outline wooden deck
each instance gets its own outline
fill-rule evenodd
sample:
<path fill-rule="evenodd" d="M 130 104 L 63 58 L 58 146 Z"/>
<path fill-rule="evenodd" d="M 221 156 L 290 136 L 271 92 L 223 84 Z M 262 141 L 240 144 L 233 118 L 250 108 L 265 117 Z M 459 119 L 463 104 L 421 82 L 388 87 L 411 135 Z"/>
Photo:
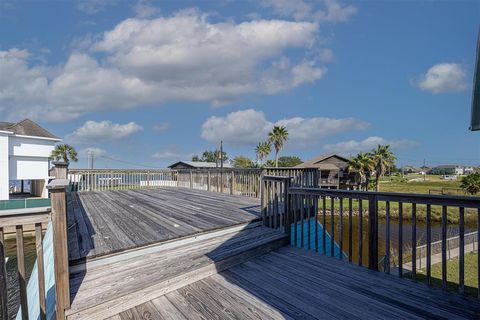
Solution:
<path fill-rule="evenodd" d="M 478 300 L 468 299 L 393 276 L 373 271 L 300 249 L 285 247 L 256 258 L 245 263 L 191 284 L 111 317 L 115 320 L 156 319 L 318 319 L 480 319 L 480 304 Z"/>
<path fill-rule="evenodd" d="M 183 188 L 167 188 L 156 189 L 119 190 L 70 193 L 68 200 L 68 230 L 69 260 L 73 262 L 87 258 L 93 258 L 168 240 L 217 229 L 250 222 L 259 219 L 260 204 L 258 199 Z"/>
<path fill-rule="evenodd" d="M 249 260 L 249 259 L 286 245 L 288 241 L 287 235 L 280 231 L 264 227 L 258 222 L 224 229 L 150 246 L 87 262 L 86 265 L 78 265 L 70 268 L 70 282 L 72 306 L 67 313 L 69 320 L 98 320 L 114 315 L 116 310 L 123 311 L 204 278 Z"/>
<path fill-rule="evenodd" d="M 425 285 L 357 266 L 313 252 L 287 246 L 289 241 L 282 228 L 266 228 L 260 220 L 258 199 L 174 187 L 157 189 L 117 190 L 73 193 L 69 195 L 68 226 L 71 308 L 66 311 L 67 320 L 92 320 L 113 319 L 117 320 L 172 319 L 424 319 L 480 319 L 480 301 L 430 288 Z"/>

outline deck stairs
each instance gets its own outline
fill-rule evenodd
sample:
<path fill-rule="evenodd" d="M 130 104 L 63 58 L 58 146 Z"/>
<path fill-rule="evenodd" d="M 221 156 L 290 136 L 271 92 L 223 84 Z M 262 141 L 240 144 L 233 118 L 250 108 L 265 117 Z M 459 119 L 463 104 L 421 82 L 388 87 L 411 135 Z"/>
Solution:
<path fill-rule="evenodd" d="M 72 305 L 66 314 L 68 320 L 77 320 L 84 319 L 95 320 L 106 319 L 119 313 L 200 280 L 220 272 L 281 247 L 288 243 L 288 236 L 280 230 L 275 230 L 262 226 L 260 221 L 248 223 L 195 235 L 123 252 L 85 262 L 70 267 L 70 286 Z"/>

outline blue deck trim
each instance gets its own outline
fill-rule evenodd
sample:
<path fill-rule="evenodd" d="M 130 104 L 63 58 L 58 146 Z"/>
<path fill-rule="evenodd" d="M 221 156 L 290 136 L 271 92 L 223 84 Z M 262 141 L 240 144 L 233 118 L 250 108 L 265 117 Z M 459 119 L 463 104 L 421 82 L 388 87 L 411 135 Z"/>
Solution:
<path fill-rule="evenodd" d="M 318 243 L 318 252 L 324 255 L 323 248 L 323 235 L 324 229 L 321 223 L 320 223 L 313 218 L 304 221 L 303 225 L 304 231 L 304 242 L 303 249 L 309 249 L 308 242 L 308 235 L 310 232 L 310 250 L 315 250 L 315 221 L 318 225 L 318 231 L 317 235 Z M 326 231 L 325 237 L 326 251 L 326 255 L 330 257 L 332 241 L 330 234 Z M 301 234 L 302 226 L 301 222 L 298 222 L 296 227 L 297 231 L 297 243 L 296 247 L 301 248 Z M 291 224 L 291 233 L 290 242 L 291 246 L 294 246 L 295 233 L 295 224 Z M 334 250 L 334 256 L 338 258 L 341 251 L 339 245 L 333 240 Z M 344 259 L 349 257 L 343 252 Z"/>
<path fill-rule="evenodd" d="M 46 318 L 49 320 L 55 318 L 55 289 L 54 266 L 53 243 L 52 223 L 50 222 L 48 225 L 43 241 L 44 259 L 44 264 L 46 307 Z M 27 295 L 29 319 L 40 319 L 39 295 L 38 286 L 38 269 L 37 262 L 35 262 L 27 287 Z M 22 318 L 21 309 L 20 307 L 15 320 L 21 320 Z"/>

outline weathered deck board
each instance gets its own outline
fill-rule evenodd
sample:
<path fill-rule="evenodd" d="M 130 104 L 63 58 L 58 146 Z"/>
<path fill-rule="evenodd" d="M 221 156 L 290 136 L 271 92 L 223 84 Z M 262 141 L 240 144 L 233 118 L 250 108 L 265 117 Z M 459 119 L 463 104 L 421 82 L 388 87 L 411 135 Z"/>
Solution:
<path fill-rule="evenodd" d="M 288 237 L 283 232 L 263 227 L 256 223 L 213 232 L 201 237 L 192 237 L 189 241 L 179 240 L 112 256 L 87 263 L 85 270 L 77 267 L 71 269 L 72 308 L 67 312 L 69 319 L 102 319 L 114 315 L 109 311 L 113 309 L 120 309 L 129 306 L 133 307 L 191 283 L 209 276 L 227 268 L 246 261 L 250 258 L 278 248 L 288 243 Z M 133 310 L 129 313 L 121 315 L 122 319 L 136 314 L 137 310 Z M 180 245 L 175 244 L 180 241 Z"/>
<path fill-rule="evenodd" d="M 238 266 L 196 282 L 160 297 L 146 305 L 136 307 L 134 317 L 127 318 L 134 313 L 132 310 L 118 314 L 121 319 L 148 319 L 148 314 L 161 314 L 158 319 L 334 319 L 344 318 L 355 319 L 414 319 L 421 318 L 444 319 L 478 319 L 480 315 L 480 300 L 467 299 L 455 294 L 429 288 L 425 285 L 370 270 L 300 249 L 285 247 Z"/>
<path fill-rule="evenodd" d="M 85 257 L 90 258 L 102 256 L 167 240 L 257 220 L 260 216 L 259 199 L 189 189 L 175 188 L 161 188 L 157 189 L 120 190 L 73 193 L 69 195 L 69 208 L 68 212 L 69 232 L 69 260 L 74 261 L 79 261 Z"/>

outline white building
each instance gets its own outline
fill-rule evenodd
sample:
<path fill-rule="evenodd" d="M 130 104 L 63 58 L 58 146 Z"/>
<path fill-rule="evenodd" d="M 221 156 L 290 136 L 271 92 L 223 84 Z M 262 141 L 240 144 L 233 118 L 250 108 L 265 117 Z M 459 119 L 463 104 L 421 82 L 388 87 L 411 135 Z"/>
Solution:
<path fill-rule="evenodd" d="M 62 140 L 29 119 L 26 119 L 17 123 L 0 122 L 0 200 L 6 200 L 10 198 L 9 189 L 11 180 L 28 180 L 31 184 L 31 194 L 35 196 L 48 197 L 45 187 L 48 182 L 49 176 L 49 157 L 57 142 Z"/>

